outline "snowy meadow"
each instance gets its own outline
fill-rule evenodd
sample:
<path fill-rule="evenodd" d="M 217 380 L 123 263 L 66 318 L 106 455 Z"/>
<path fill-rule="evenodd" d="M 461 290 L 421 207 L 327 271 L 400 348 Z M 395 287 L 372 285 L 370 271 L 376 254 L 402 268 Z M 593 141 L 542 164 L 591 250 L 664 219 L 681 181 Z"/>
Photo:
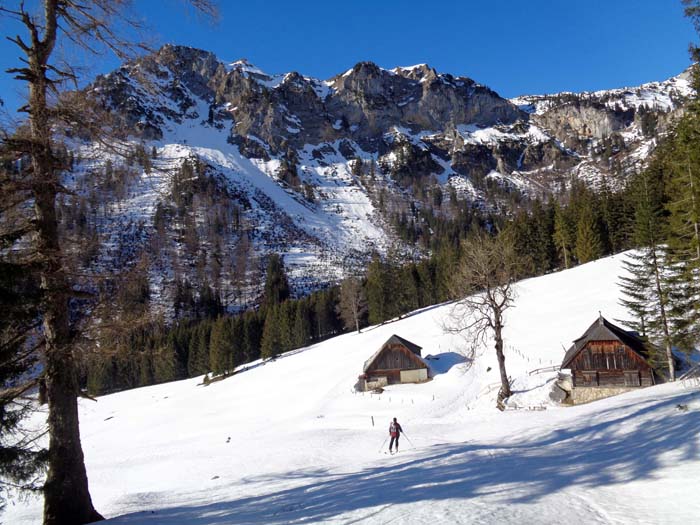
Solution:
<path fill-rule="evenodd" d="M 145 525 L 361 523 L 696 523 L 700 518 L 700 502 L 694 492 L 700 477 L 700 388 L 688 382 L 660 385 L 581 406 L 563 407 L 549 397 L 558 372 L 545 369 L 561 363 L 565 350 L 601 313 L 611 320 L 624 319 L 617 283 L 624 255 L 617 255 L 568 270 L 520 282 L 515 307 L 507 313 L 505 335 L 506 365 L 516 391 L 504 413 L 494 408 L 499 372 L 491 342 L 472 361 L 463 357 L 467 341 L 442 329 L 450 304 L 423 309 L 399 320 L 288 353 L 272 361 L 252 363 L 227 379 L 203 386 L 202 377 L 104 396 L 95 401 L 81 400 L 81 432 L 93 502 L 110 524 Z M 422 354 L 432 366 L 433 379 L 425 384 L 387 386 L 381 394 L 355 392 L 353 388 L 364 362 L 394 333 L 423 347 Z M 2 520 L 9 524 L 32 524 L 41 522 L 41 501 L 11 502 Z M 389 420 L 396 416 L 405 430 L 398 455 L 386 455 Z"/>

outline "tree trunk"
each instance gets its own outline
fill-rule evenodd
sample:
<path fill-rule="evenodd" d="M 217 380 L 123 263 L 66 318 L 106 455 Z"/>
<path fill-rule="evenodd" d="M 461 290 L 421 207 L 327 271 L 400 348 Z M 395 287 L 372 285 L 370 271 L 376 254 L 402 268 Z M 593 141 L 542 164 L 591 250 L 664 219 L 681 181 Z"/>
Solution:
<path fill-rule="evenodd" d="M 79 391 L 76 367 L 71 347 L 68 283 L 61 266 L 61 256 L 55 214 L 55 194 L 50 183 L 40 183 L 35 186 L 35 210 L 38 233 L 38 253 L 42 254 L 44 261 L 41 282 L 45 295 L 43 316 L 45 341 L 45 368 L 44 372 L 48 405 L 49 446 L 48 455 L 49 468 L 44 490 L 44 525 L 54 525 L 85 524 L 102 519 L 93 507 L 88 489 L 88 484 L 80 438 L 77 398 Z"/>
<path fill-rule="evenodd" d="M 37 254 L 42 262 L 41 285 L 44 296 L 42 310 L 45 342 L 44 371 L 48 409 L 49 442 L 47 479 L 44 488 L 44 525 L 80 525 L 103 519 L 95 510 L 91 501 L 80 439 L 77 398 L 79 391 L 76 367 L 73 354 L 69 312 L 70 287 L 62 265 L 62 257 L 56 217 L 56 198 L 58 190 L 58 177 L 56 163 L 52 150 L 51 124 L 46 96 L 49 83 L 46 75 L 48 59 L 55 43 L 58 6 L 56 0 L 44 0 L 46 22 L 45 37 L 42 41 L 34 30 L 31 48 L 27 48 L 28 64 L 33 76 L 29 83 L 29 104 L 32 150 L 32 190 L 34 201 Z"/>
<path fill-rule="evenodd" d="M 697 205 L 695 197 L 694 178 L 691 169 L 690 159 L 688 157 L 688 175 L 690 190 L 693 229 L 695 241 L 695 261 L 700 261 L 700 226 L 697 220 Z"/>
<path fill-rule="evenodd" d="M 502 329 L 503 327 L 500 315 L 499 313 L 494 311 L 495 315 L 494 331 L 495 339 L 495 346 L 501 381 L 501 387 L 498 395 L 497 406 L 500 410 L 504 410 L 504 406 L 503 401 L 511 395 L 510 385 L 506 371 L 505 362 L 505 357 L 503 351 Z"/>
<path fill-rule="evenodd" d="M 664 335 L 664 339 L 666 356 L 669 369 L 669 377 L 670 381 L 675 381 L 675 364 L 672 351 L 671 338 L 668 319 L 665 305 L 666 303 L 661 283 L 662 277 L 659 270 L 659 263 L 656 251 L 656 247 L 654 244 L 651 248 L 653 267 L 654 265 L 655 289 L 659 302 L 659 310 L 661 318 Z"/>

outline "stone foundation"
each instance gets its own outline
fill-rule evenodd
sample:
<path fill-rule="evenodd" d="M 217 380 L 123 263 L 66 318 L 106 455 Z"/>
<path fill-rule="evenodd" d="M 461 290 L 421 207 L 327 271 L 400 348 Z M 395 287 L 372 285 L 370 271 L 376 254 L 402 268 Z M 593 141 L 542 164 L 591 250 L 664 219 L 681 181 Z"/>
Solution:
<path fill-rule="evenodd" d="M 573 387 L 571 394 L 571 398 L 572 404 L 577 405 L 586 403 L 631 391 L 639 389 L 641 387 Z"/>

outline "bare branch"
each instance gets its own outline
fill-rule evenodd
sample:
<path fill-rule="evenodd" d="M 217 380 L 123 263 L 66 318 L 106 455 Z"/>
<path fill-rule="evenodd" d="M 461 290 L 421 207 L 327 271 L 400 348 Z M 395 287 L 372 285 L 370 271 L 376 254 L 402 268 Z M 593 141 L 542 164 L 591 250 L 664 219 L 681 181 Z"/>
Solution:
<path fill-rule="evenodd" d="M 515 298 L 514 281 L 518 274 L 518 260 L 511 240 L 503 234 L 496 237 L 488 237 L 483 234 L 479 234 L 463 243 L 461 260 L 454 274 L 450 289 L 451 295 L 460 298 L 453 303 L 449 316 L 449 321 L 444 328 L 447 333 L 460 333 L 466 338 L 468 351 L 472 353 L 479 347 L 483 347 L 492 334 L 499 365 L 501 384 L 497 406 L 503 408 L 503 400 L 510 395 L 510 386 L 505 367 L 502 332 L 504 325 L 503 313 L 513 305 Z"/>

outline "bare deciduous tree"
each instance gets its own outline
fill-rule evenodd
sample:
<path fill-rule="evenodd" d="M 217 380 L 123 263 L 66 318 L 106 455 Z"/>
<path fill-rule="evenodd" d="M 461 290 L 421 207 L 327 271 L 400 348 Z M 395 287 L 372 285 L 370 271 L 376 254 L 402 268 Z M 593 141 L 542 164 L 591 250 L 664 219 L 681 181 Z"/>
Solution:
<path fill-rule="evenodd" d="M 355 277 L 349 277 L 341 282 L 340 293 L 340 301 L 338 305 L 338 311 L 346 329 L 351 329 L 353 326 L 360 334 L 360 318 L 366 311 L 367 307 L 367 303 L 362 285 L 360 279 Z"/>
<path fill-rule="evenodd" d="M 48 525 L 78 525 L 103 519 L 91 502 L 79 430 L 77 397 L 79 390 L 75 350 L 76 332 L 70 316 L 70 300 L 76 294 L 66 267 L 57 222 L 57 196 L 65 190 L 61 183 L 61 174 L 69 168 L 58 153 L 56 130 L 62 126 L 70 126 L 75 136 L 101 138 L 95 125 L 104 126 L 105 119 L 80 114 L 89 108 L 84 105 L 75 106 L 76 97 L 66 91 L 66 83 L 78 80 L 70 64 L 56 65 L 54 50 L 59 45 L 71 45 L 87 53 L 110 50 L 124 59 L 144 47 L 122 36 L 139 26 L 128 15 L 130 0 L 41 0 L 38 13 L 29 12 L 22 1 L 0 4 L 0 14 L 18 21 L 26 29 L 26 36 L 8 37 L 20 49 L 22 66 L 7 70 L 28 87 L 28 103 L 20 110 L 28 113 L 28 124 L 11 137 L 5 137 L 3 142 L 21 156 L 32 160 L 26 179 L 34 209 L 33 231 L 35 259 L 38 264 L 43 299 L 41 308 L 44 342 L 43 362 L 48 411 L 49 446 L 48 453 L 48 471 L 44 489 L 44 523 Z M 190 0 L 190 4 L 204 14 L 214 14 L 214 8 L 210 0 Z"/>
<path fill-rule="evenodd" d="M 520 263 L 510 238 L 504 235 L 495 237 L 480 233 L 462 243 L 462 256 L 451 283 L 451 296 L 460 298 L 453 303 L 448 321 L 445 326 L 446 332 L 463 334 L 470 342 L 469 352 L 473 354 L 480 347 L 485 345 L 490 336 L 493 337 L 500 373 L 501 385 L 497 401 L 498 409 L 504 409 L 503 401 L 511 395 L 510 385 L 505 364 L 503 333 L 505 311 L 513 306 L 516 296 L 514 285 L 519 273 Z"/>

